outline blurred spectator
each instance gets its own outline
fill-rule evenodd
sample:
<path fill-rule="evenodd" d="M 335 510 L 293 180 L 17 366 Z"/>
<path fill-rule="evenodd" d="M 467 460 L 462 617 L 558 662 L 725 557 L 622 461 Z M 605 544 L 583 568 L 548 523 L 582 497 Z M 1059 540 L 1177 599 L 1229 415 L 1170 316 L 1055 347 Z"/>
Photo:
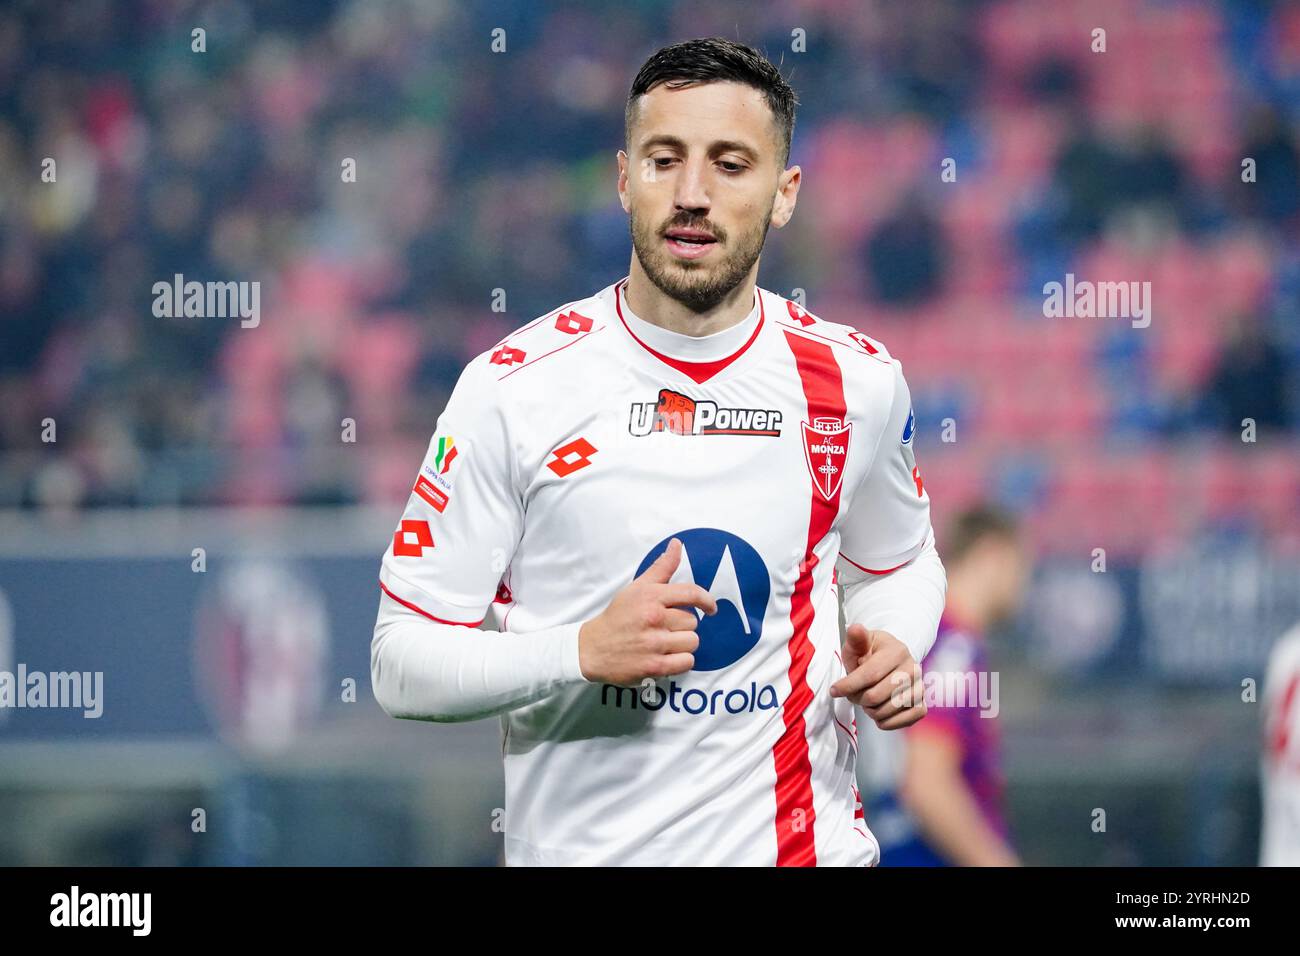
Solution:
<path fill-rule="evenodd" d="M 1240 437 L 1244 419 L 1253 419 L 1258 428 L 1289 429 L 1293 421 L 1291 371 L 1284 354 L 1273 341 L 1263 323 L 1255 318 L 1241 318 L 1235 321 L 1233 334 L 1223 347 L 1205 397 L 1205 419 L 1210 427 Z"/>
<path fill-rule="evenodd" d="M 1063 148 L 1056 162 L 1055 178 L 1062 195 L 1059 229 L 1063 240 L 1072 243 L 1095 239 L 1112 218 L 1123 211 L 1145 209 L 1186 221 L 1183 165 L 1164 139 L 1151 129 L 1145 129 L 1128 138 L 1104 139 L 1082 119 L 1078 130 Z"/>
<path fill-rule="evenodd" d="M 910 194 L 900 205 L 872 234 L 867 245 L 867 257 L 874 295 L 884 304 L 901 306 L 912 305 L 931 299 L 940 292 L 945 258 L 944 241 L 940 224 L 917 194 Z"/>
<path fill-rule="evenodd" d="M 1075 243 L 1094 238 L 1099 234 L 1108 216 L 1118 207 L 1120 199 L 1117 188 L 1122 176 L 1122 161 L 1113 145 L 1101 138 L 1082 117 L 1077 123 L 1070 124 L 1074 131 L 1059 153 L 1054 170 L 1055 183 L 1061 194 L 1059 225 L 1061 237 L 1066 242 Z"/>
<path fill-rule="evenodd" d="M 1241 207 L 1250 214 L 1264 217 L 1276 224 L 1294 229 L 1296 216 L 1300 208 L 1300 150 L 1295 132 L 1286 124 L 1286 119 L 1270 106 L 1260 106 L 1251 113 L 1242 148 L 1242 155 L 1255 161 L 1255 182 L 1245 184 L 1246 188 L 1232 190 L 1240 199 Z"/>

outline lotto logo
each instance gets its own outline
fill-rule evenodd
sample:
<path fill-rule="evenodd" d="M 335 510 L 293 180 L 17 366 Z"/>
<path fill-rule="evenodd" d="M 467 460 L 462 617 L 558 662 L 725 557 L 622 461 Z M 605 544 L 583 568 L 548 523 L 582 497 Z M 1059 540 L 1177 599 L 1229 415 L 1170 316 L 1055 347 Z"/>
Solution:
<path fill-rule="evenodd" d="M 848 337 L 863 349 L 869 354 L 874 355 L 878 353 L 878 351 L 864 334 L 859 331 L 854 331 L 849 333 Z"/>
<path fill-rule="evenodd" d="M 597 452 L 596 448 L 585 439 L 580 437 L 553 450 L 554 460 L 546 462 L 547 467 L 560 477 L 564 477 L 592 463 L 589 456 Z"/>
<path fill-rule="evenodd" d="M 394 556 L 422 557 L 424 548 L 432 549 L 435 545 L 428 522 L 423 520 L 404 519 L 395 533 L 392 548 Z"/>
<path fill-rule="evenodd" d="M 787 301 L 787 310 L 791 318 L 805 327 L 814 324 L 816 320 L 811 316 L 801 307 L 796 303 L 792 301 Z"/>
<path fill-rule="evenodd" d="M 503 345 L 492 354 L 490 361 L 491 364 L 512 365 L 523 361 L 526 355 L 525 351 L 509 346 Z"/>
<path fill-rule="evenodd" d="M 593 320 L 576 312 L 563 313 L 556 319 L 555 328 L 563 332 L 576 335 L 590 331 L 593 325 Z"/>

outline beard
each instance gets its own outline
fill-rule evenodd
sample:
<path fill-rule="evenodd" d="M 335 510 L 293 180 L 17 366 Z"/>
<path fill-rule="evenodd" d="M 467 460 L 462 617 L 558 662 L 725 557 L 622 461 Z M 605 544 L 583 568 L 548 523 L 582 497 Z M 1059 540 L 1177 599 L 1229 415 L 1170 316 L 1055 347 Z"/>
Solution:
<path fill-rule="evenodd" d="M 730 242 L 726 233 L 697 218 L 677 216 L 657 231 L 631 213 L 629 221 L 634 251 L 649 280 L 663 293 L 697 314 L 705 313 L 716 307 L 745 279 L 760 256 L 770 224 L 774 198 L 767 211 L 754 228 Z M 678 260 L 663 247 L 664 234 L 672 228 L 706 228 L 727 251 L 714 262 Z"/>

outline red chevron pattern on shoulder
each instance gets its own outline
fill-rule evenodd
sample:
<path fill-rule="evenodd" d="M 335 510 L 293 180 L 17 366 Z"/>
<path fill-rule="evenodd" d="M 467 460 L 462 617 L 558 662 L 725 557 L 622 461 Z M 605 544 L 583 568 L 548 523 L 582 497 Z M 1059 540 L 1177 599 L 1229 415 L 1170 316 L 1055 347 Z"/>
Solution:
<path fill-rule="evenodd" d="M 496 378 L 503 379 L 587 338 L 605 328 L 605 324 L 594 317 L 598 314 L 596 308 L 582 308 L 588 302 L 579 299 L 533 321 L 508 335 L 493 348 L 488 363 L 499 371 Z"/>
<path fill-rule="evenodd" d="M 775 312 L 777 325 L 797 331 L 816 340 L 839 346 L 888 364 L 891 358 L 884 345 L 852 326 L 823 319 L 796 302 L 779 296 L 775 296 L 784 303 L 786 309 Z"/>

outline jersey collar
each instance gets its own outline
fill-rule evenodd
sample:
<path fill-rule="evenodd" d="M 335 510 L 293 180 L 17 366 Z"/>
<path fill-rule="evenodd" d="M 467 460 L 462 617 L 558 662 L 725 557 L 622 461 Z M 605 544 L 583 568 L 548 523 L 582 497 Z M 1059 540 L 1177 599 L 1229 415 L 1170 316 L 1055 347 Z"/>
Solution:
<path fill-rule="evenodd" d="M 672 331 L 653 324 L 635 315 L 628 306 L 624 293 L 628 278 L 623 278 L 614 288 L 615 309 L 622 325 L 638 346 L 699 384 L 714 376 L 738 359 L 756 340 L 764 322 L 764 309 L 760 290 L 755 286 L 755 303 L 750 313 L 739 323 L 714 334 L 696 337 Z"/>

